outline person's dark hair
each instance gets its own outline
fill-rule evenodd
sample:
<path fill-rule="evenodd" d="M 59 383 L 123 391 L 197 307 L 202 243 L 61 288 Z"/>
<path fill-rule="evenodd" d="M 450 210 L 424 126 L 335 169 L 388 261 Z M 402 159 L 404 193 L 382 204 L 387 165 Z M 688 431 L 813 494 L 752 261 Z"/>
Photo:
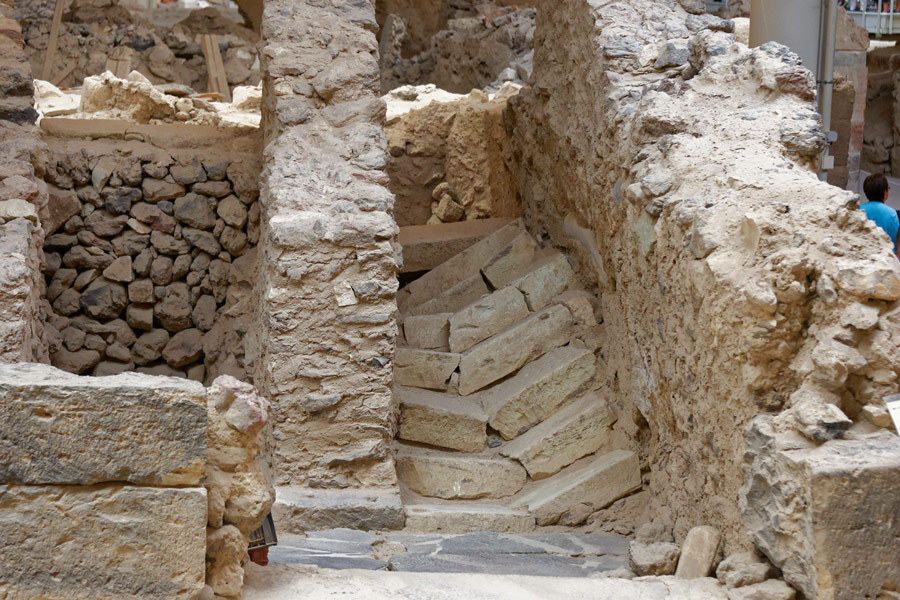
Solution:
<path fill-rule="evenodd" d="M 865 180 L 863 187 L 865 195 L 869 201 L 874 201 L 883 202 L 885 196 L 885 192 L 888 191 L 889 187 L 888 181 L 884 174 L 877 173 L 869 175 Z"/>

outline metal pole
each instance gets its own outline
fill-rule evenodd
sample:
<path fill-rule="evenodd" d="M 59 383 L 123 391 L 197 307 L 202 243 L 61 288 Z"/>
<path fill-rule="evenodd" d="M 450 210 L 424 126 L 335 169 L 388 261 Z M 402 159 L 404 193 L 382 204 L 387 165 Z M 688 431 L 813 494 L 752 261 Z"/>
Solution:
<path fill-rule="evenodd" d="M 837 0 L 824 0 L 825 4 L 824 16 L 822 23 L 821 41 L 818 73 L 818 97 L 819 109 L 823 122 L 823 128 L 828 140 L 819 162 L 819 177 L 822 181 L 827 179 L 826 169 L 830 168 L 829 159 L 830 144 L 833 140 L 833 135 L 831 131 L 831 118 L 833 98 L 834 76 L 834 57 L 836 42 L 837 10 L 838 10 Z"/>

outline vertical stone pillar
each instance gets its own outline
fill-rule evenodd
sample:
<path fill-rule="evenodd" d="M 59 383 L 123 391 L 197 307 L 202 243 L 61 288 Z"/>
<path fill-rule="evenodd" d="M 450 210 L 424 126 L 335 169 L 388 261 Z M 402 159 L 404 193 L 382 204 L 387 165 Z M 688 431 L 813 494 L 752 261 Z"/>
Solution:
<path fill-rule="evenodd" d="M 397 249 L 392 195 L 387 187 L 384 106 L 380 99 L 375 17 L 373 2 L 293 0 L 266 1 L 262 26 L 263 41 L 265 164 L 261 182 L 262 215 L 259 326 L 256 333 L 260 359 L 254 380 L 275 405 L 273 466 L 280 486 L 274 514 L 282 526 L 298 530 L 337 526 L 385 528 L 401 526 L 403 519 L 391 450 L 396 418 L 391 391 L 393 347 L 396 333 Z"/>

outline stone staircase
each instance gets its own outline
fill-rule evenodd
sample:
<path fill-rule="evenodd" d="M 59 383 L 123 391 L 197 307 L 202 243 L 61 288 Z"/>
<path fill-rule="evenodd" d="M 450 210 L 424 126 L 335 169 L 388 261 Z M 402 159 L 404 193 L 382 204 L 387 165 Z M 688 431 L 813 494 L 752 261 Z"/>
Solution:
<path fill-rule="evenodd" d="M 612 447 L 610 432 L 615 418 L 596 375 L 597 325 L 591 295 L 580 288 L 566 256 L 554 249 L 541 247 L 516 219 L 402 288 L 397 296 L 403 326 L 395 358 L 395 398 L 401 413 L 395 456 L 409 530 L 450 533 L 486 530 L 523 533 L 540 526 L 575 522 L 642 487 L 638 459 L 633 452 Z"/>

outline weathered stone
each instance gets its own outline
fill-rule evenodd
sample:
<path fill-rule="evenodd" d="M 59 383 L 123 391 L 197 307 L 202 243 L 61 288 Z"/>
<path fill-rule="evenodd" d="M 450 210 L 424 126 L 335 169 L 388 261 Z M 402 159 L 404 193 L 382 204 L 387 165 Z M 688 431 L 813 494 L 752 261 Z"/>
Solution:
<path fill-rule="evenodd" d="M 117 343 L 113 343 L 107 347 L 105 353 L 108 358 L 122 362 L 130 362 L 131 360 L 130 350 L 121 344 Z"/>
<path fill-rule="evenodd" d="M 676 544 L 664 542 L 646 543 L 632 541 L 629 547 L 629 565 L 637 576 L 657 576 L 672 575 L 676 569 L 680 554 L 680 549 Z"/>
<path fill-rule="evenodd" d="M 582 290 L 569 290 L 554 298 L 553 302 L 565 306 L 572 314 L 576 324 L 578 327 L 587 328 L 596 327 L 598 324 L 594 311 L 591 294 Z"/>
<path fill-rule="evenodd" d="M 682 546 L 681 555 L 675 575 L 680 578 L 687 579 L 692 579 L 709 576 L 714 572 L 719 560 L 719 555 L 722 539 L 721 533 L 715 528 L 710 526 L 699 526 L 691 529 L 688 533 Z"/>
<path fill-rule="evenodd" d="M 46 295 L 47 299 L 51 301 L 55 300 L 64 290 L 72 286 L 79 272 L 75 269 L 59 268 L 54 274 L 47 288 Z"/>
<path fill-rule="evenodd" d="M 444 313 L 454 313 L 464 308 L 484 295 L 490 292 L 482 276 L 478 273 L 468 278 L 432 299 L 427 301 L 408 311 L 408 315 L 420 315 Z"/>
<path fill-rule="evenodd" d="M 202 251 L 212 255 L 218 254 L 221 249 L 218 241 L 213 233 L 209 231 L 203 231 L 189 227 L 185 227 L 182 231 L 185 240 L 195 247 Z"/>
<path fill-rule="evenodd" d="M 239 229 L 243 228 L 247 221 L 248 211 L 244 204 L 236 197 L 232 195 L 225 198 L 220 201 L 217 206 L 217 213 L 224 221 L 228 225 Z"/>
<path fill-rule="evenodd" d="M 71 352 L 64 348 L 62 348 L 51 354 L 51 362 L 53 366 L 71 373 L 77 374 L 81 374 L 92 368 L 100 362 L 101 356 L 99 352 L 92 350 L 80 350 Z"/>
<path fill-rule="evenodd" d="M 750 537 L 783 573 L 785 579 L 807 597 L 860 598 L 876 596 L 885 583 L 900 580 L 900 523 L 896 518 L 896 480 L 900 475 L 900 439 L 884 431 L 852 440 L 833 440 L 820 445 L 804 442 L 802 437 L 774 433 L 771 416 L 756 416 L 746 429 L 745 480 L 739 504 Z M 777 490 L 778 498 L 791 498 L 797 501 L 772 501 L 772 490 Z"/>
<path fill-rule="evenodd" d="M 126 226 L 128 218 L 126 215 L 115 215 L 104 210 L 97 210 L 87 216 L 84 220 L 85 225 L 91 232 L 100 237 L 113 237 L 120 234 Z"/>
<path fill-rule="evenodd" d="M 133 268 L 136 274 L 142 277 L 146 277 L 149 273 L 152 262 L 154 257 L 151 250 L 149 248 L 140 252 L 133 260 Z"/>
<path fill-rule="evenodd" d="M 175 202 L 175 218 L 180 221 L 192 227 L 199 229 L 210 229 L 215 225 L 216 215 L 207 197 L 191 193 L 179 198 Z"/>
<path fill-rule="evenodd" d="M 404 334 L 406 341 L 411 347 L 423 349 L 449 350 L 448 340 L 449 334 L 449 319 L 452 313 L 441 313 L 432 315 L 409 316 L 404 321 Z"/>
<path fill-rule="evenodd" d="M 242 589 L 244 572 L 241 564 L 246 554 L 246 544 L 243 534 L 235 526 L 227 525 L 217 529 L 208 528 L 206 541 L 207 561 L 206 581 L 216 595 L 230 597 L 239 597 Z"/>
<path fill-rule="evenodd" d="M 151 262 L 149 273 L 150 279 L 153 284 L 163 286 L 171 283 L 173 277 L 174 263 L 172 259 L 166 256 L 158 256 Z"/>
<path fill-rule="evenodd" d="M 156 203 L 166 200 L 173 200 L 185 194 L 185 187 L 178 183 L 157 179 L 145 178 L 142 183 L 143 198 L 150 203 Z"/>
<path fill-rule="evenodd" d="M 199 484 L 205 467 L 206 441 L 205 388 L 195 383 L 159 380 L 134 374 L 108 379 L 81 378 L 48 366 L 26 363 L 0 366 L 0 408 L 4 415 L 1 438 L 9 442 L 0 447 L 0 479 L 11 483 L 80 485 L 120 481 L 167 486 Z"/>
<path fill-rule="evenodd" d="M 801 433 L 814 440 L 825 441 L 841 437 L 846 430 L 852 425 L 852 421 L 836 406 L 811 397 L 805 397 L 794 404 L 791 409 L 797 419 Z"/>
<path fill-rule="evenodd" d="M 887 264 L 863 263 L 841 266 L 835 278 L 837 285 L 845 291 L 864 300 L 871 298 L 890 301 L 900 299 L 900 266 L 896 266 L 893 262 Z"/>
<path fill-rule="evenodd" d="M 434 214 L 442 223 L 453 223 L 461 220 L 465 213 L 465 209 L 461 206 L 448 194 L 443 194 L 434 210 Z"/>
<path fill-rule="evenodd" d="M 128 303 L 127 293 L 125 287 L 101 276 L 92 282 L 81 295 L 80 302 L 85 313 L 89 316 L 96 319 L 116 319 Z"/>
<path fill-rule="evenodd" d="M 227 196 L 231 193 L 232 189 L 230 183 L 226 181 L 207 181 L 197 183 L 192 186 L 192 190 L 193 192 L 211 197 L 220 198 Z"/>
<path fill-rule="evenodd" d="M 197 301 L 192 311 L 191 316 L 193 322 L 196 327 L 202 331 L 208 331 L 212 329 L 215 321 L 217 307 L 214 296 L 209 295 L 203 295 Z"/>
<path fill-rule="evenodd" d="M 394 489 L 366 489 L 356 490 L 312 489 L 303 487 L 283 486 L 276 489 L 277 497 L 272 510 L 277 529 L 296 533 L 325 530 L 341 527 L 368 531 L 375 530 L 389 530 L 402 528 L 404 522 L 403 505 L 398 491 Z"/>
<path fill-rule="evenodd" d="M 167 234 L 160 231 L 152 231 L 150 238 L 151 244 L 157 249 L 159 253 L 170 255 L 181 255 L 190 252 L 190 243 L 184 239 L 177 239 L 172 235 Z"/>
<path fill-rule="evenodd" d="M 439 390 L 446 390 L 451 375 L 459 365 L 461 355 L 434 351 L 408 348 L 397 348 L 394 358 L 394 379 L 397 384 Z"/>
<path fill-rule="evenodd" d="M 500 498 L 513 495 L 523 488 L 526 480 L 526 472 L 518 463 L 494 457 L 483 457 L 441 452 L 402 446 L 395 457 L 398 476 L 413 491 L 425 496 L 450 499 Z"/>
<path fill-rule="evenodd" d="M 137 339 L 132 348 L 132 355 L 136 364 L 140 365 L 144 365 L 158 359 L 161 355 L 163 349 L 169 341 L 169 333 L 162 329 L 156 329 L 142 335 Z"/>
<path fill-rule="evenodd" d="M 77 215 L 81 209 L 81 205 L 75 193 L 70 190 L 62 190 L 50 185 L 49 189 L 48 212 L 48 217 L 42 220 L 42 224 L 46 235 L 52 234 L 71 218 Z"/>
<path fill-rule="evenodd" d="M 27 219 L 33 223 L 37 223 L 38 219 L 37 211 L 34 205 L 22 199 L 15 198 L 7 200 L 0 201 L 0 220 L 8 221 L 19 218 Z"/>
<path fill-rule="evenodd" d="M 173 234 L 176 224 L 176 220 L 172 217 L 162 212 L 157 205 L 145 203 L 136 203 L 131 208 L 130 212 L 131 216 L 143 223 L 147 224 L 153 229 L 169 234 Z"/>
<path fill-rule="evenodd" d="M 717 579 L 729 588 L 743 587 L 763 582 L 777 575 L 776 569 L 766 560 L 762 560 L 752 552 L 731 554 L 719 564 L 716 570 Z"/>
<path fill-rule="evenodd" d="M 596 511 L 608 506 L 618 499 L 641 488 L 640 468 L 637 455 L 628 451 L 618 450 L 599 456 L 591 456 L 580 460 L 554 476 L 538 482 L 529 490 L 516 498 L 513 507 L 527 507 L 536 518 L 538 525 L 548 525 L 555 522 L 574 505 L 580 503 L 588 504 Z"/>
<path fill-rule="evenodd" d="M 488 260 L 486 264 L 481 268 L 481 272 L 494 289 L 501 288 L 518 278 L 526 269 L 535 257 L 538 247 L 536 243 L 529 233 L 523 232 Z"/>
<path fill-rule="evenodd" d="M 176 280 L 180 279 L 186 275 L 189 271 L 192 258 L 190 255 L 181 255 L 176 258 L 173 263 L 173 279 Z"/>
<path fill-rule="evenodd" d="M 81 307 L 80 303 L 81 295 L 76 290 L 69 288 L 60 293 L 58 297 L 54 300 L 52 304 L 54 312 L 61 315 L 68 316 L 73 314 L 79 311 Z"/>
<path fill-rule="evenodd" d="M 524 295 L 529 308 L 533 311 L 539 310 L 551 302 L 553 298 L 561 294 L 575 282 L 575 275 L 565 255 L 554 252 L 541 258 L 533 264 L 527 273 L 523 275 L 513 283 Z"/>
<path fill-rule="evenodd" d="M 126 321 L 130 327 L 134 329 L 148 331 L 153 330 L 153 321 L 154 315 L 153 306 L 148 304 L 129 304 L 126 310 Z"/>
<path fill-rule="evenodd" d="M 460 394 L 467 395 L 484 387 L 514 372 L 530 361 L 567 342 L 573 325 L 571 313 L 564 306 L 554 305 L 530 316 L 489 339 L 478 344 L 462 355 L 459 366 L 460 372 Z"/>
<path fill-rule="evenodd" d="M 6 518 L 0 520 L 0 538 L 5 542 L 0 564 L 6 588 L 15 598 L 64 598 L 76 600 L 90 600 L 103 597 L 192 600 L 204 586 L 206 537 L 205 532 L 207 505 L 205 489 L 199 488 L 163 488 L 113 485 L 88 486 L 1 485 L 0 498 Z M 98 432 L 92 431 L 85 436 L 89 441 Z M 121 446 L 129 448 L 130 439 Z"/>
<path fill-rule="evenodd" d="M 572 403 L 501 448 L 501 454 L 519 461 L 526 469 L 533 480 L 538 480 L 552 475 L 568 465 L 585 456 L 596 452 L 607 444 L 609 439 L 608 430 L 614 419 L 605 402 L 598 394 L 592 393 Z"/>
<path fill-rule="evenodd" d="M 154 315 L 161 325 L 167 330 L 171 332 L 177 332 L 190 328 L 192 323 L 191 319 L 192 309 L 188 297 L 183 295 L 170 293 L 154 305 Z"/>
<path fill-rule="evenodd" d="M 534 517 L 524 510 L 515 510 L 503 506 L 487 504 L 475 504 L 460 506 L 451 506 L 435 504 L 406 504 L 406 530 L 414 532 L 459 534 L 477 531 L 487 531 L 517 533 L 525 533 L 535 530 Z"/>
<path fill-rule="evenodd" d="M 239 256 L 246 252 L 248 240 L 247 235 L 242 231 L 226 225 L 219 238 L 220 242 L 226 251 L 233 256 Z"/>
<path fill-rule="evenodd" d="M 153 291 L 153 282 L 149 279 L 138 279 L 128 284 L 128 294 L 130 302 L 137 303 L 151 303 L 155 301 L 155 297 Z"/>
<path fill-rule="evenodd" d="M 454 352 L 463 352 L 529 315 L 529 311 L 522 294 L 515 287 L 507 287 L 483 297 L 453 315 L 450 319 L 450 330 L 449 339 L 450 349 Z"/>
<path fill-rule="evenodd" d="M 782 580 L 774 579 L 764 582 L 729 590 L 728 593 L 728 600 L 794 600 L 796 597 L 796 591 Z"/>
<path fill-rule="evenodd" d="M 877 323 L 880 315 L 880 310 L 876 307 L 856 302 L 849 305 L 842 313 L 840 321 L 841 325 L 846 327 L 849 326 L 864 331 L 872 329 Z"/>
<path fill-rule="evenodd" d="M 161 355 L 172 368 L 180 368 L 197 360 L 203 356 L 202 332 L 198 329 L 187 329 L 174 334 L 166 345 Z"/>
<path fill-rule="evenodd" d="M 173 179 L 177 182 L 184 185 L 188 185 L 200 182 L 206 182 L 207 176 L 199 160 L 195 159 L 190 162 L 191 163 L 174 165 L 170 166 L 169 171 Z"/>
<path fill-rule="evenodd" d="M 486 424 L 488 418 L 482 411 L 480 403 L 420 389 L 404 387 L 396 387 L 395 397 L 400 406 L 400 421 L 398 438 L 466 452 L 481 452 L 487 444 Z"/>
<path fill-rule="evenodd" d="M 105 209 L 112 214 L 119 215 L 127 215 L 133 204 L 141 199 L 142 194 L 139 189 L 123 187 L 108 189 L 103 191 L 102 195 L 105 201 Z"/>
<path fill-rule="evenodd" d="M 100 272 L 96 269 L 87 269 L 89 270 L 82 271 L 75 280 L 73 284 L 73 288 L 79 291 L 83 290 L 86 287 L 98 277 L 100 276 Z"/>
<path fill-rule="evenodd" d="M 134 362 L 121 362 L 106 360 L 98 363 L 91 373 L 93 377 L 106 377 L 128 372 L 134 370 L 135 366 Z"/>
<path fill-rule="evenodd" d="M 67 327 L 62 333 L 64 346 L 70 351 L 74 352 L 82 348 L 86 335 L 84 331 L 74 327 Z"/>
<path fill-rule="evenodd" d="M 134 274 L 132 268 L 132 258 L 129 256 L 123 256 L 113 261 L 113 263 L 103 271 L 103 276 L 111 281 L 122 282 L 131 282 L 134 278 Z"/>

